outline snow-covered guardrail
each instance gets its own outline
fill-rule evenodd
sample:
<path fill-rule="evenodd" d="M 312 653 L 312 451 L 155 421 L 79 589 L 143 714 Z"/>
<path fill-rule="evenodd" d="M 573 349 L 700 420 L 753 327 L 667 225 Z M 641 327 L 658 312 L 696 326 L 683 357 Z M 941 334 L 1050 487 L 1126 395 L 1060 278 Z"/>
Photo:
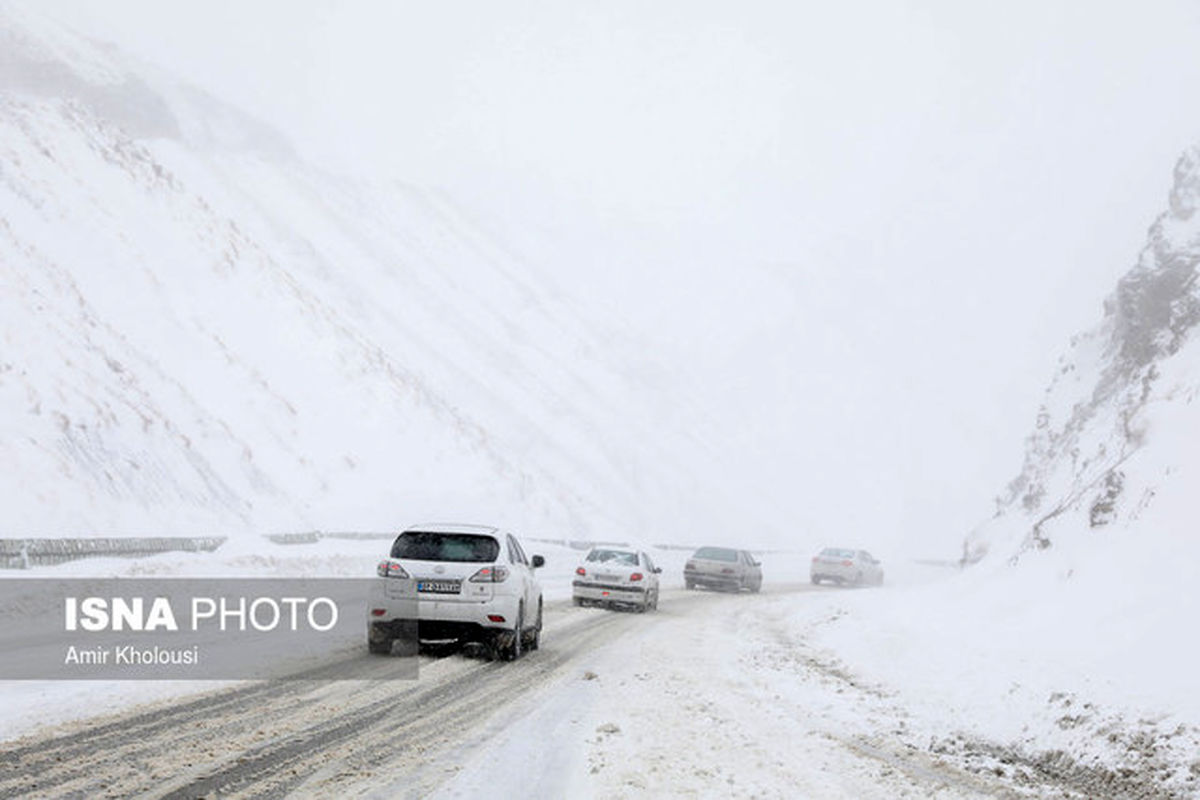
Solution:
<path fill-rule="evenodd" d="M 209 537 L 51 538 L 0 539 L 0 568 L 20 569 L 35 566 L 56 564 L 83 558 L 110 557 L 137 557 L 169 552 L 207 552 L 215 550 L 226 541 L 226 537 Z"/>
<path fill-rule="evenodd" d="M 350 532 L 328 531 L 308 531 L 310 532 L 286 533 L 277 533 L 267 534 L 266 538 L 273 543 L 286 545 L 315 543 L 323 539 L 362 540 L 393 540 L 397 534 L 393 532 Z"/>

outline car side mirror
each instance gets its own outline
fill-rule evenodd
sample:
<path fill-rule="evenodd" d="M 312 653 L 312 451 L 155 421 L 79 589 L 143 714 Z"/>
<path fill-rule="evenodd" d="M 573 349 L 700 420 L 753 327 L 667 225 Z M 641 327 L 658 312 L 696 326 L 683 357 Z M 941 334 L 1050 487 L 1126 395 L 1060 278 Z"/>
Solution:
<path fill-rule="evenodd" d="M 656 574 L 661 574 L 663 570 L 662 569 L 661 567 L 655 567 L 652 571 Z"/>
<path fill-rule="evenodd" d="M 543 556 L 539 555 L 532 555 L 532 568 L 536 569 L 541 567 L 545 565 L 545 560 Z"/>

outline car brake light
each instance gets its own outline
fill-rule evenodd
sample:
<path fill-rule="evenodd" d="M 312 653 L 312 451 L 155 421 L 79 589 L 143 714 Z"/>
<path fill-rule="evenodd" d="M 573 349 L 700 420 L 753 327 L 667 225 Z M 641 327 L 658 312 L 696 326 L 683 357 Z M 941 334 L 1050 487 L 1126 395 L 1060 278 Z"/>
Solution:
<path fill-rule="evenodd" d="M 642 573 L 638 572 L 631 573 L 630 580 L 632 582 L 641 581 L 644 577 Z"/>
<path fill-rule="evenodd" d="M 731 568 L 724 568 L 721 570 L 723 575 L 724 574 L 733 574 L 734 572 L 735 571 Z"/>
<path fill-rule="evenodd" d="M 576 569 L 575 573 L 580 576 L 586 576 L 586 569 L 581 566 Z"/>
<path fill-rule="evenodd" d="M 386 609 L 379 608 L 375 608 L 371 610 L 371 615 L 377 617 L 382 616 L 386 613 Z"/>
<path fill-rule="evenodd" d="M 505 581 L 509 574 L 509 568 L 499 565 L 480 568 L 468 581 L 478 583 L 496 582 L 496 583 Z"/>
<path fill-rule="evenodd" d="M 380 577 L 406 579 L 410 577 L 400 564 L 386 560 L 379 563 L 376 574 Z"/>
<path fill-rule="evenodd" d="M 488 620 L 495 623 L 501 623 L 505 622 L 505 617 L 501 615 L 493 614 L 488 614 Z"/>
<path fill-rule="evenodd" d="M 853 565 L 853 562 L 849 560 L 846 560 L 842 561 L 842 566 L 844 566 L 848 567 Z"/>
<path fill-rule="evenodd" d="M 685 569 L 688 570 L 694 570 L 695 568 L 695 563 L 692 561 L 688 561 L 685 565 Z"/>
<path fill-rule="evenodd" d="M 814 556 L 812 559 L 813 562 L 818 562 L 820 561 L 820 557 L 818 556 Z"/>

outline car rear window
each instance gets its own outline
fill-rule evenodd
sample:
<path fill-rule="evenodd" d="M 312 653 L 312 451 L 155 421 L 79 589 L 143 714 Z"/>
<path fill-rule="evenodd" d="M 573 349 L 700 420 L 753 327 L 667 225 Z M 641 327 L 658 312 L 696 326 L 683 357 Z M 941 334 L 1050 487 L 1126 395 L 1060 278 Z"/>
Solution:
<path fill-rule="evenodd" d="M 400 535 L 394 542 L 391 552 L 391 558 L 430 561 L 463 562 L 495 562 L 500 552 L 500 544 L 492 536 L 469 534 L 408 531 Z"/>
<path fill-rule="evenodd" d="M 821 553 L 822 556 L 837 558 L 850 559 L 855 557 L 855 551 L 835 548 L 826 548 Z"/>
<path fill-rule="evenodd" d="M 594 549 L 587 557 L 587 562 L 594 562 L 624 565 L 636 566 L 638 562 L 637 554 L 633 552 L 605 549 Z"/>
<path fill-rule="evenodd" d="M 714 547 L 704 547 L 697 550 L 692 558 L 733 562 L 737 560 L 737 551 L 733 549 L 720 548 Z"/>

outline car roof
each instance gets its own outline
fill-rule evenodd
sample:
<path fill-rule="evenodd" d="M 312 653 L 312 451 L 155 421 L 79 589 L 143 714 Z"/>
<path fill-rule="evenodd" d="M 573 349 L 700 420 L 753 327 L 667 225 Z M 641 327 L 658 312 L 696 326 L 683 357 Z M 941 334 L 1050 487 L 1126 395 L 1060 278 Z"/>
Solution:
<path fill-rule="evenodd" d="M 455 533 L 483 535 L 496 535 L 500 533 L 500 529 L 494 526 L 454 523 L 428 523 L 408 527 L 403 532 Z"/>

